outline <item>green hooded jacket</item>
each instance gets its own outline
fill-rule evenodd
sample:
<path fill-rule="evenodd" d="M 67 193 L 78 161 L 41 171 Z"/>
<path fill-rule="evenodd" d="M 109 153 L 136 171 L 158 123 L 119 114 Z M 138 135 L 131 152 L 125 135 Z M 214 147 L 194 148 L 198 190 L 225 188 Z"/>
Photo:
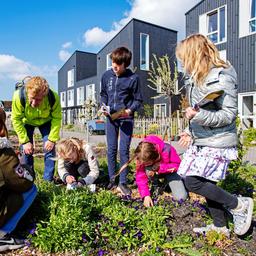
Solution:
<path fill-rule="evenodd" d="M 20 99 L 19 90 L 15 90 L 12 101 L 12 123 L 15 130 L 17 134 L 19 139 L 19 143 L 22 144 L 29 142 L 29 139 L 27 135 L 26 129 L 24 128 L 24 124 L 28 124 L 37 127 L 42 125 L 50 121 L 51 121 L 51 130 L 48 139 L 53 142 L 59 141 L 59 134 L 61 126 L 61 118 L 62 120 L 61 107 L 59 97 L 57 93 L 53 91 L 55 98 L 55 104 L 51 107 L 48 99 L 48 95 L 44 96 L 42 103 L 37 107 L 31 107 L 28 101 L 28 97 L 26 95 L 26 102 L 25 109 L 22 105 Z"/>

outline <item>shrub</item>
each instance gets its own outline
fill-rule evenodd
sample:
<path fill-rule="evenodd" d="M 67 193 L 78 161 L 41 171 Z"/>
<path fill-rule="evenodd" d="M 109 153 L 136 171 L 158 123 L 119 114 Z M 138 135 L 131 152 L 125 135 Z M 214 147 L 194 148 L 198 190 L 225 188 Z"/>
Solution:
<path fill-rule="evenodd" d="M 150 124 L 147 131 L 148 134 L 157 134 L 157 133 L 159 129 L 159 125 L 155 123 L 156 124 L 152 123 L 154 124 Z"/>
<path fill-rule="evenodd" d="M 256 129 L 254 128 L 250 128 L 248 129 L 243 131 L 243 142 L 244 146 L 251 146 L 251 143 L 254 141 L 256 141 Z"/>

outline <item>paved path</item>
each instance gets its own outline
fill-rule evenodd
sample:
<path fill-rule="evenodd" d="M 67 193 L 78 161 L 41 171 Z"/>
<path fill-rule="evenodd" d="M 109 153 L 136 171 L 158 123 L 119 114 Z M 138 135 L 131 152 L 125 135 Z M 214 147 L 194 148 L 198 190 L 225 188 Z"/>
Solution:
<path fill-rule="evenodd" d="M 95 146 L 99 144 L 100 143 L 105 143 L 106 145 L 106 136 L 104 135 L 93 135 L 86 138 L 86 133 L 78 132 L 72 132 L 62 131 L 61 133 L 61 137 L 77 137 L 83 139 L 85 139 L 90 143 Z M 244 157 L 244 162 L 247 162 L 251 164 L 256 165 L 256 147 L 250 147 L 247 153 Z M 185 150 L 185 148 L 181 147 L 176 141 L 172 141 L 172 146 L 174 146 L 179 154 L 182 154 Z M 136 138 L 132 138 L 131 147 L 131 148 L 135 149 L 138 144 L 141 140 L 142 139 Z"/>

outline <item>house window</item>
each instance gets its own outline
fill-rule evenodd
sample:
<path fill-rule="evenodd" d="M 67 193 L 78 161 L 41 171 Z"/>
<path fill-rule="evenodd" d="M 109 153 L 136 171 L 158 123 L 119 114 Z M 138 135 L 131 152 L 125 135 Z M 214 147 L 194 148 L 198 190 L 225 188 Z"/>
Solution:
<path fill-rule="evenodd" d="M 68 105 L 67 103 L 68 107 L 73 106 L 74 106 L 74 90 L 72 89 L 73 90 L 68 90 L 67 93 L 68 97 L 67 95 L 68 99 L 67 101 Z"/>
<path fill-rule="evenodd" d="M 238 95 L 238 108 L 239 116 L 241 120 L 242 128 L 245 129 L 249 128 L 251 127 L 256 128 L 256 114 L 255 116 L 256 110 L 256 93 L 254 92 L 250 92 L 246 93 L 242 93 Z"/>
<path fill-rule="evenodd" d="M 111 53 L 110 53 L 106 55 L 106 65 L 107 69 L 111 69 L 112 65 L 112 61 L 110 57 Z"/>
<path fill-rule="evenodd" d="M 61 100 L 61 107 L 66 107 L 66 92 L 61 92 L 60 96 Z"/>
<path fill-rule="evenodd" d="M 90 84 L 86 86 L 86 101 L 89 101 L 90 100 L 94 102 L 96 101 L 95 96 L 95 84 Z"/>
<path fill-rule="evenodd" d="M 72 69 L 68 71 L 67 76 L 68 79 L 67 80 L 68 82 L 67 87 L 71 87 L 74 86 L 74 69 Z"/>
<path fill-rule="evenodd" d="M 157 118 L 165 118 L 166 116 L 166 104 L 154 104 L 154 117 Z"/>
<path fill-rule="evenodd" d="M 83 105 L 84 103 L 84 87 L 81 87 L 77 88 L 77 105 Z"/>
<path fill-rule="evenodd" d="M 140 36 L 140 69 L 143 70 L 149 70 L 149 35 L 141 33 Z"/>
<path fill-rule="evenodd" d="M 202 15 L 199 18 L 199 31 L 200 33 L 205 35 L 214 43 L 220 43 L 226 41 L 226 6 L 223 6 L 210 12 Z"/>
<path fill-rule="evenodd" d="M 249 27 L 249 31 L 251 32 L 255 32 L 256 30 L 256 5 L 255 7 L 256 3 L 255 4 L 256 0 L 251 0 L 250 5 L 250 12 Z"/>

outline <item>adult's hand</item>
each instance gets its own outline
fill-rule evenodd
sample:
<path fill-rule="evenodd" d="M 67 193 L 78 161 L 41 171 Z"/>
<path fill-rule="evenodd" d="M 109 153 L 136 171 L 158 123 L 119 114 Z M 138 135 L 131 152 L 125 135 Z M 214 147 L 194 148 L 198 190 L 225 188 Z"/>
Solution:
<path fill-rule="evenodd" d="M 48 140 L 45 142 L 44 149 L 47 151 L 51 151 L 54 147 L 55 143 Z"/>
<path fill-rule="evenodd" d="M 145 196 L 144 199 L 143 205 L 146 207 L 153 207 L 154 205 L 151 197 L 149 196 Z"/>
<path fill-rule="evenodd" d="M 23 144 L 23 149 L 24 153 L 28 155 L 33 154 L 33 149 L 34 151 L 33 146 L 34 145 L 30 142 L 25 143 L 27 144 Z"/>
<path fill-rule="evenodd" d="M 191 144 L 192 140 L 191 136 L 187 133 L 186 132 L 182 132 L 179 136 L 180 136 L 180 141 L 179 139 L 178 144 L 184 147 L 187 147 Z"/>

